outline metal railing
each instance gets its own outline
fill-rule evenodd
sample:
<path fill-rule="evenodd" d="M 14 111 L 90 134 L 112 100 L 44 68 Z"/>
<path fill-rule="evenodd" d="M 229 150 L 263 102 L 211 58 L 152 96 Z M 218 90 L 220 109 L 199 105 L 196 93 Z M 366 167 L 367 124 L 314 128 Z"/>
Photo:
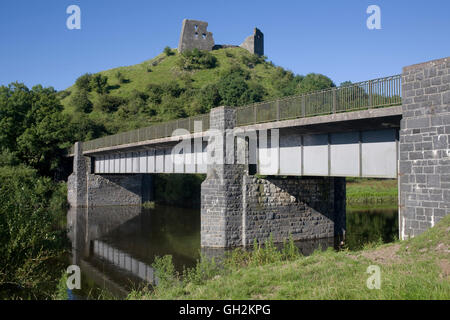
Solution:
<path fill-rule="evenodd" d="M 202 121 L 202 131 L 205 131 L 209 129 L 209 123 L 210 117 L 209 113 L 196 116 L 174 120 L 134 130 L 103 137 L 88 141 L 83 142 L 83 151 L 90 151 L 104 148 L 150 140 L 161 138 L 170 137 L 175 129 L 184 129 L 194 134 L 194 121 Z M 69 152 L 73 155 L 73 146 Z"/>
<path fill-rule="evenodd" d="M 292 119 L 337 113 L 397 105 L 401 104 L 401 74 L 389 77 L 371 80 L 344 86 L 336 87 L 324 90 L 301 95 L 292 96 L 277 100 L 253 104 L 237 108 L 237 125 L 241 126 L 267 122 Z"/>
<path fill-rule="evenodd" d="M 338 113 L 397 105 L 401 104 L 401 75 L 391 76 L 333 88 L 301 95 L 292 96 L 272 101 L 257 103 L 237 108 L 237 126 L 242 126 L 267 122 Z M 170 137 L 175 129 L 185 129 L 192 133 L 194 132 L 194 121 L 202 121 L 202 131 L 210 129 L 210 113 L 191 117 L 179 119 L 105 137 L 83 142 L 83 151 L 90 151 L 103 148 L 161 138 Z M 69 149 L 69 154 L 74 154 L 73 146 Z"/>

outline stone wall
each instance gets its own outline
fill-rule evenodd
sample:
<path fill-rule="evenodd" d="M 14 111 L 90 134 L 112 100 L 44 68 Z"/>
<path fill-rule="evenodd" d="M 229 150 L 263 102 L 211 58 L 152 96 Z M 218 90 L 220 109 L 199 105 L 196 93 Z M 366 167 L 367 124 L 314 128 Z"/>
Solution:
<path fill-rule="evenodd" d="M 256 54 L 260 56 L 264 55 L 264 36 L 262 32 L 257 28 L 256 29 L 255 27 L 254 32 L 251 36 L 248 36 L 245 40 L 240 46 L 241 47 L 245 49 L 251 53 Z"/>
<path fill-rule="evenodd" d="M 450 57 L 405 67 L 402 74 L 402 89 L 403 117 L 401 123 L 399 153 L 399 230 L 401 239 L 416 236 L 435 224 L 443 217 L 450 212 L 450 152 L 448 144 L 450 139 Z"/>
<path fill-rule="evenodd" d="M 215 162 L 209 158 L 207 168 L 207 177 L 201 187 L 201 247 L 231 247 L 251 244 L 255 239 L 259 242 L 264 242 L 272 234 L 275 242 L 281 242 L 286 239 L 292 234 L 294 240 L 331 237 L 343 233 L 345 229 L 345 178 L 300 177 L 293 177 L 283 178 L 279 177 L 259 178 L 248 174 L 248 165 L 240 164 L 230 164 Z M 232 129 L 235 125 L 235 109 L 227 107 L 219 107 L 211 110 L 210 127 L 221 131 L 222 137 L 225 137 L 227 129 Z M 225 157 L 236 150 L 227 150 L 223 145 L 223 150 L 219 150 Z"/>
<path fill-rule="evenodd" d="M 212 33 L 207 31 L 208 23 L 203 21 L 196 20 L 192 20 L 184 19 L 182 24 L 182 28 L 178 48 L 178 52 L 182 52 L 187 50 L 191 50 L 195 48 L 208 51 L 212 50 L 215 44 Z"/>
<path fill-rule="evenodd" d="M 291 235 L 294 240 L 314 239 L 332 237 L 341 234 L 345 228 L 345 178 L 311 177 L 291 177 L 283 178 L 275 177 L 261 178 L 246 176 L 245 181 L 246 195 L 244 205 L 245 244 L 249 245 L 255 240 L 262 241 L 272 235 L 275 242 L 281 242 Z M 344 194 L 344 201 L 338 201 L 337 197 Z M 334 181 L 343 180 L 343 184 Z"/>
<path fill-rule="evenodd" d="M 73 172 L 68 179 L 68 201 L 71 207 L 107 206 L 122 205 L 140 205 L 145 201 L 149 201 L 153 200 L 153 180 L 151 175 L 143 174 L 113 175 L 97 175 L 91 173 L 91 158 L 83 156 L 81 143 L 75 143 L 75 150 L 73 166 L 74 166 Z"/>

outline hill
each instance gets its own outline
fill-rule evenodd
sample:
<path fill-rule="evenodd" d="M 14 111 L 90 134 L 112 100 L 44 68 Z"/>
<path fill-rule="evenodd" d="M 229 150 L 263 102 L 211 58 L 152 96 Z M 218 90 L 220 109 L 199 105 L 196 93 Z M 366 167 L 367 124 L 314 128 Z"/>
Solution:
<path fill-rule="evenodd" d="M 268 61 L 266 57 L 260 57 L 238 47 L 215 50 L 210 52 L 194 50 L 179 54 L 176 50 L 167 48 L 160 55 L 136 65 L 116 68 L 93 74 L 86 74 L 79 77 L 74 85 L 59 93 L 65 112 L 73 116 L 73 121 L 78 122 L 85 134 L 76 138 L 83 140 L 149 125 L 153 122 L 159 122 L 208 112 L 211 108 L 221 105 L 237 106 L 330 87 L 335 85 L 328 77 L 317 74 L 310 74 L 306 76 L 297 75 Z"/>

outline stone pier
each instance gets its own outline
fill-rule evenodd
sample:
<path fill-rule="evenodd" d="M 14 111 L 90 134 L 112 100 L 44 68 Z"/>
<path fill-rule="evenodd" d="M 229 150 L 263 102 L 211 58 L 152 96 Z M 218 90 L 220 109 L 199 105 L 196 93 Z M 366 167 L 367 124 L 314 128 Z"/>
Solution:
<path fill-rule="evenodd" d="M 153 177 L 148 174 L 133 174 L 117 175 L 113 174 L 103 175 L 97 175 L 92 173 L 91 158 L 83 155 L 82 150 L 82 143 L 76 142 L 73 162 L 73 172 L 68 179 L 68 201 L 71 207 L 108 206 L 123 205 L 140 205 L 144 202 L 153 200 Z"/>
<path fill-rule="evenodd" d="M 246 246 L 256 241 L 263 242 L 272 236 L 275 242 L 282 242 L 291 236 L 295 240 L 325 238 L 345 234 L 345 178 L 323 177 L 261 177 L 249 174 L 249 166 L 242 164 L 226 164 L 226 160 L 214 162 L 217 158 L 208 162 L 207 178 L 203 183 L 201 189 L 201 247 L 223 247 Z M 236 123 L 235 109 L 228 107 L 220 107 L 212 110 L 210 122 L 211 129 L 221 130 L 222 138 L 225 138 L 227 129 L 233 129 Z M 227 150 L 225 143 L 220 153 L 225 157 L 236 150 Z"/>

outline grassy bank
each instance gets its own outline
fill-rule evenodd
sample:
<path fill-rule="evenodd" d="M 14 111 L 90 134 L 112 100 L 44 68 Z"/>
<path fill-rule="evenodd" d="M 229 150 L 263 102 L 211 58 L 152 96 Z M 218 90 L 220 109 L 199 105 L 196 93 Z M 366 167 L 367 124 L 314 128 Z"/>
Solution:
<path fill-rule="evenodd" d="M 397 204 L 398 194 L 398 183 L 396 179 L 371 179 L 347 178 L 346 191 L 346 199 L 348 205 L 375 204 Z"/>
<path fill-rule="evenodd" d="M 343 251 L 337 252 L 332 250 L 318 251 L 307 257 L 300 257 L 288 243 L 283 252 L 276 251 L 271 245 L 264 249 L 257 247 L 253 252 L 245 253 L 240 250 L 235 250 L 232 256 L 226 259 L 223 268 L 218 268 L 214 263 L 200 262 L 196 269 L 185 272 L 184 277 L 175 274 L 169 257 L 158 259 L 156 265 L 162 283 L 153 291 L 148 290 L 136 291 L 130 294 L 129 299 L 450 299 L 450 235 L 450 214 L 435 226 L 416 238 L 401 242 L 384 245 L 371 245 L 358 252 Z M 369 276 L 366 269 L 371 265 L 378 265 L 381 271 L 381 289 L 367 289 L 366 282 Z"/>

